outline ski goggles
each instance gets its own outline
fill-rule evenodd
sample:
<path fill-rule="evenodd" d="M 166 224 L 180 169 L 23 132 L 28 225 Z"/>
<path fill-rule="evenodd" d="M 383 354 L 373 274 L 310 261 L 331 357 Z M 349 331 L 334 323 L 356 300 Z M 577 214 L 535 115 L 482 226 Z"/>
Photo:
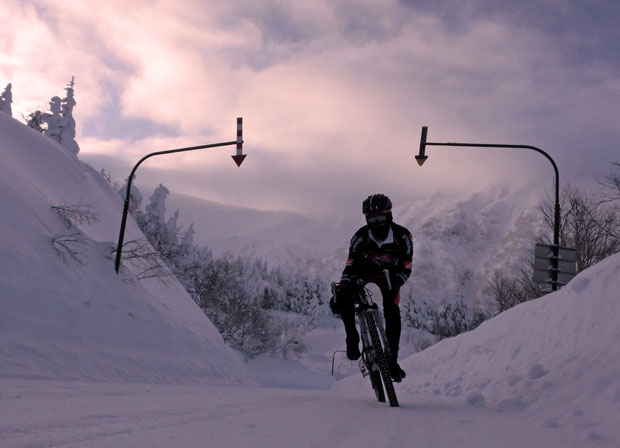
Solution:
<path fill-rule="evenodd" d="M 366 220 L 369 225 L 380 225 L 385 223 L 389 220 L 388 214 L 381 214 L 379 215 L 374 215 L 366 216 Z"/>

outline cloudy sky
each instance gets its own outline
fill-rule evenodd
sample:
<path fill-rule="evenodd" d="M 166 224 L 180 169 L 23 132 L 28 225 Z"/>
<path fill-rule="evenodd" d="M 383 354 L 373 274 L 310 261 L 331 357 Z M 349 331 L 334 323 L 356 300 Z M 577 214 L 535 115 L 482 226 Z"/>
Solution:
<path fill-rule="evenodd" d="M 243 116 L 246 160 L 238 169 L 230 158 L 233 146 L 149 159 L 138 171 L 137 184 L 148 197 L 150 186 L 162 182 L 172 191 L 239 205 L 333 215 L 359 209 L 361 200 L 370 193 L 385 192 L 398 201 L 418 198 L 440 189 L 471 190 L 501 181 L 552 187 L 553 173 L 550 163 L 531 150 L 428 148 L 429 159 L 422 169 L 414 161 L 423 124 L 429 126 L 429 140 L 534 145 L 548 152 L 558 163 L 562 184 L 582 178 L 601 179 L 611 171 L 610 162 L 620 158 L 620 2 L 616 0 L 526 0 L 518 2 L 482 0 L 297 0 L 161 0 L 84 0 L 3 0 L 0 4 L 0 90 L 11 81 L 15 118 L 39 108 L 47 109 L 51 96 L 63 96 L 66 83 L 75 75 L 77 136 L 81 159 L 123 180 L 141 156 L 152 151 L 235 140 L 237 116 Z"/>

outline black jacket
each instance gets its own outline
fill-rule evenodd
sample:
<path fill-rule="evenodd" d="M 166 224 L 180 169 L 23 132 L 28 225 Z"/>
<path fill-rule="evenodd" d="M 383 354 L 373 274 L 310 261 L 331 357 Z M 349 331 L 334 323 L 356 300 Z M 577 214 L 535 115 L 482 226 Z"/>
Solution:
<path fill-rule="evenodd" d="M 413 245 L 411 233 L 406 228 L 391 222 L 391 231 L 386 241 L 379 245 L 371 236 L 367 225 L 359 229 L 351 239 L 347 263 L 341 278 L 341 283 L 348 283 L 360 278 L 366 283 L 381 279 L 384 275 L 383 270 L 388 268 L 393 288 L 398 289 L 406 282 L 410 275 L 412 266 Z"/>

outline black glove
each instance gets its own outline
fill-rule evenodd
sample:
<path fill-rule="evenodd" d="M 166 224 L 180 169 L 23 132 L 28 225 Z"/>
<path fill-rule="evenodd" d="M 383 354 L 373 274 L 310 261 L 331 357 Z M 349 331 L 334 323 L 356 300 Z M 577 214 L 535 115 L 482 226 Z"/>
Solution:
<path fill-rule="evenodd" d="M 405 282 L 402 277 L 401 275 L 393 274 L 391 274 L 390 277 L 391 286 L 392 290 L 398 290 L 402 287 Z"/>
<path fill-rule="evenodd" d="M 332 296 L 329 302 L 329 305 L 331 310 L 334 315 L 341 315 L 342 311 L 341 305 L 337 303 L 334 297 Z"/>
<path fill-rule="evenodd" d="M 335 289 L 329 303 L 332 313 L 336 315 L 342 315 L 342 302 L 349 296 L 354 285 L 348 281 L 344 281 L 339 283 L 335 285 Z"/>

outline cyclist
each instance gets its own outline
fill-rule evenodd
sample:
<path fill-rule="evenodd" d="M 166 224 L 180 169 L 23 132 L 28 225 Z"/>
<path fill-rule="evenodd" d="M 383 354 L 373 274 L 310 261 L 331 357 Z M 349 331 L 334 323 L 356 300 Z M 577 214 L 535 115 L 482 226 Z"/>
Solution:
<path fill-rule="evenodd" d="M 413 245 L 411 233 L 404 227 L 392 222 L 392 201 L 384 194 L 373 194 L 363 201 L 362 208 L 367 224 L 358 230 L 351 239 L 347 262 L 336 290 L 337 302 L 331 301 L 333 311 L 342 317 L 346 334 L 347 357 L 352 360 L 357 360 L 361 355 L 359 348 L 359 334 L 356 328 L 354 310 L 354 283 L 360 278 L 364 284 L 375 283 L 379 288 L 383 298 L 383 308 L 386 327 L 386 334 L 391 354 L 389 361 L 390 373 L 394 381 L 399 381 L 406 376 L 397 361 L 401 328 L 399 303 L 400 297 L 399 290 L 411 275 Z M 384 271 L 386 268 L 389 273 L 390 287 Z"/>

